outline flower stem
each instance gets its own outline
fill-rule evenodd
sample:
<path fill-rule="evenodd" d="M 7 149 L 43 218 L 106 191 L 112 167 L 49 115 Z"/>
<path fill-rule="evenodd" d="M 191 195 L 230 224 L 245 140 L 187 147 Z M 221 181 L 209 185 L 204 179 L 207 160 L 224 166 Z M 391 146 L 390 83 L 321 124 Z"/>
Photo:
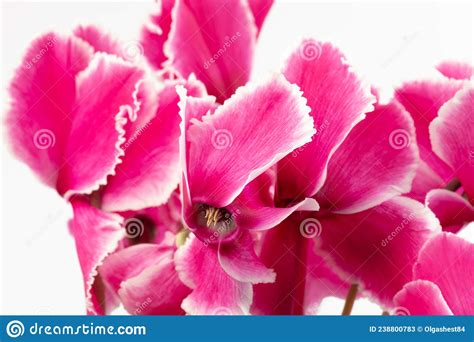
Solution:
<path fill-rule="evenodd" d="M 358 284 L 352 284 L 348 292 L 345 303 L 342 313 L 342 315 L 350 315 L 356 298 L 358 290 Z"/>

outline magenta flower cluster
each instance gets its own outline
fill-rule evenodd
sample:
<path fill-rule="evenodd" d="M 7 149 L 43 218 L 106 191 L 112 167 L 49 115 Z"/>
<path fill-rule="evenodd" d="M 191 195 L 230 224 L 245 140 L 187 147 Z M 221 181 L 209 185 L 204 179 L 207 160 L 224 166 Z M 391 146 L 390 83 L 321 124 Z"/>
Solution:
<path fill-rule="evenodd" d="M 11 106 L 7 114 L 7 133 L 14 154 L 31 168 L 42 182 L 55 190 L 74 208 L 69 227 L 83 274 L 87 313 L 103 315 L 122 305 L 131 314 L 223 314 L 292 315 L 317 314 L 321 301 L 329 295 L 347 299 L 346 315 L 355 298 L 369 297 L 391 314 L 474 315 L 474 245 L 456 234 L 474 219 L 474 128 L 472 66 L 457 61 L 438 64 L 439 79 L 406 81 L 389 101 L 381 102 L 375 86 L 362 81 L 338 47 L 309 37 L 299 42 L 282 67 L 265 78 L 249 82 L 259 32 L 272 5 L 272 0 L 161 0 L 135 42 L 121 42 L 93 26 L 79 26 L 71 34 L 45 33 L 32 42 L 10 85 Z"/>

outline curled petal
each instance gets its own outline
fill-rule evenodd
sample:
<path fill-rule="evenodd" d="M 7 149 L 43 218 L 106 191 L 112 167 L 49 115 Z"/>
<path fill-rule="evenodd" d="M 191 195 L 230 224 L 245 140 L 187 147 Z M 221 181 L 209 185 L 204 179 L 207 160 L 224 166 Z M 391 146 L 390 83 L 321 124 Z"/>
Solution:
<path fill-rule="evenodd" d="M 386 105 L 376 105 L 375 110 L 367 115 L 366 119 L 360 122 L 350 133 L 343 143 L 334 154 L 328 165 L 328 175 L 324 185 L 316 197 L 322 207 L 333 212 L 344 213 L 353 213 L 371 208 L 395 196 L 409 192 L 419 163 L 418 150 L 415 141 L 415 133 L 412 119 L 397 102 L 392 102 Z"/>
<path fill-rule="evenodd" d="M 440 108 L 438 116 L 430 125 L 430 134 L 434 152 L 453 169 L 457 177 L 462 184 L 463 188 L 471 202 L 474 203 L 474 101 L 474 87 L 471 85 L 467 85 L 456 94 L 454 98 L 447 102 Z"/>
<path fill-rule="evenodd" d="M 76 76 L 87 67 L 92 57 L 93 52 L 90 46 L 76 37 L 65 38 L 54 33 L 47 33 L 33 41 L 23 59 L 21 67 L 16 70 L 15 75 L 9 87 L 11 98 L 11 108 L 7 115 L 7 131 L 14 153 L 29 166 L 46 185 L 56 189 L 59 169 L 64 165 L 63 151 L 67 143 L 71 123 L 68 117 L 74 106 L 76 94 Z"/>
<path fill-rule="evenodd" d="M 256 254 L 254 250 L 254 241 L 248 232 L 242 232 L 240 237 L 230 243 L 225 244 L 221 243 L 218 249 L 218 255 L 220 264 L 226 273 L 230 275 L 232 278 L 241 282 L 247 282 L 255 284 L 260 283 L 272 283 L 275 279 L 275 274 L 272 270 L 265 267 Z"/>
<path fill-rule="evenodd" d="M 168 37 L 171 28 L 172 20 L 171 13 L 176 0 L 161 0 L 154 4 L 156 8 L 155 13 L 151 14 L 148 23 L 142 28 L 141 32 L 140 41 L 143 48 L 143 52 L 149 63 L 156 69 L 161 69 L 163 62 L 167 59 L 164 50 L 164 45 Z"/>
<path fill-rule="evenodd" d="M 174 251 L 172 247 L 149 244 L 140 244 L 122 250 L 109 256 L 101 267 L 100 272 L 104 282 L 113 289 L 128 312 L 132 314 L 150 315 L 163 314 L 171 315 L 184 313 L 180 306 L 183 299 L 190 293 L 190 289 L 185 286 L 179 279 L 174 267 Z"/>
<path fill-rule="evenodd" d="M 104 314 L 108 309 L 104 302 L 104 298 L 97 294 L 96 291 L 92 291 L 97 274 L 97 269 L 103 262 L 106 256 L 111 253 L 117 248 L 120 241 L 124 235 L 121 225 L 123 220 L 119 215 L 106 213 L 89 205 L 84 199 L 73 197 L 71 201 L 74 213 L 74 217 L 69 223 L 70 230 L 75 240 L 77 252 L 83 276 L 86 299 L 87 312 L 90 314 Z"/>
<path fill-rule="evenodd" d="M 285 199 L 312 197 L 322 186 L 326 177 L 327 165 L 334 152 L 357 122 L 363 119 L 365 113 L 371 110 L 374 98 L 370 93 L 370 89 L 363 86 L 361 81 L 344 60 L 344 55 L 336 48 L 328 43 L 322 43 L 308 38 L 299 47 L 290 57 L 283 72 L 288 81 L 299 86 L 308 100 L 315 126 L 316 132 L 311 142 L 295 150 L 279 163 L 279 183 L 278 196 Z"/>
<path fill-rule="evenodd" d="M 220 103 L 231 96 L 237 88 L 248 81 L 250 74 L 256 37 L 256 29 L 250 9 L 244 1 L 236 0 L 217 1 L 211 0 L 178 0 L 173 10 L 173 23 L 165 49 L 171 64 L 181 76 L 186 77 L 193 73 L 205 84 L 210 94 L 216 96 Z"/>
<path fill-rule="evenodd" d="M 291 85 L 281 77 L 273 77 L 266 82 L 256 85 L 248 85 L 239 89 L 235 95 L 216 110 L 213 115 L 204 116 L 202 122 L 195 120 L 187 132 L 189 143 L 189 166 L 187 170 L 187 180 L 191 197 L 194 203 L 204 203 L 219 208 L 230 204 L 248 183 L 264 172 L 291 151 L 309 141 L 314 132 L 311 118 L 308 114 L 309 108 L 305 106 L 305 101 L 297 87 Z"/>
<path fill-rule="evenodd" d="M 179 98 L 174 84 L 169 84 L 157 94 L 158 100 L 158 107 L 154 116 L 134 133 L 124 144 L 125 155 L 116 170 L 116 174 L 110 178 L 103 192 L 102 203 L 103 208 L 110 211 L 136 210 L 164 204 L 177 186 L 180 178 L 179 141 L 180 133 Z"/>
<path fill-rule="evenodd" d="M 440 221 L 444 231 L 447 231 L 455 233 L 459 231 L 465 225 L 474 220 L 474 208 L 468 201 L 458 194 L 444 189 L 436 189 L 428 192 L 426 199 L 426 204 L 435 214 Z"/>
<path fill-rule="evenodd" d="M 430 139 L 429 126 L 433 119 L 437 117 L 440 107 L 447 101 L 452 98 L 455 94 L 462 86 L 462 81 L 444 79 L 440 81 L 419 81 L 406 83 L 396 90 L 396 98 L 410 114 L 414 121 L 416 132 L 416 139 L 420 152 L 421 159 L 436 173 L 444 180 L 445 184 L 449 183 L 454 176 L 452 169 L 432 151 L 432 147 Z"/>
<path fill-rule="evenodd" d="M 228 275 L 222 268 L 219 263 L 217 249 L 210 246 L 206 246 L 194 236 L 190 236 L 184 245 L 179 248 L 175 256 L 176 269 L 182 281 L 188 286 L 193 289 L 192 293 L 183 300 L 182 307 L 187 314 L 198 315 L 235 315 L 248 314 L 252 298 L 252 285 L 248 283 L 239 282 Z"/>
<path fill-rule="evenodd" d="M 451 233 L 442 233 L 436 235 L 429 240 L 420 252 L 414 270 L 415 279 L 429 280 L 438 286 L 449 307 L 455 315 L 470 315 L 474 314 L 474 288 L 472 285 L 474 282 L 474 271 L 472 267 L 474 260 L 474 244 L 467 241 Z"/>
<path fill-rule="evenodd" d="M 105 184 L 107 176 L 114 173 L 115 166 L 119 163 L 123 150 L 119 147 L 124 141 L 126 115 L 131 116 L 135 110 L 134 93 L 138 83 L 144 76 L 144 71 L 114 56 L 97 52 L 88 68 L 79 75 L 77 81 L 77 94 L 75 104 L 70 118 L 72 122 L 67 144 L 64 151 L 64 164 L 60 170 L 58 185 L 59 192 L 67 197 L 75 193 L 89 193 L 97 189 L 101 185 Z M 100 153 L 90 153 L 94 151 L 100 151 Z"/>
<path fill-rule="evenodd" d="M 434 283 L 424 280 L 416 280 L 404 285 L 403 289 L 396 294 L 394 298 L 394 303 L 400 311 L 410 315 L 451 315 L 453 314 L 442 294 L 438 286 Z"/>

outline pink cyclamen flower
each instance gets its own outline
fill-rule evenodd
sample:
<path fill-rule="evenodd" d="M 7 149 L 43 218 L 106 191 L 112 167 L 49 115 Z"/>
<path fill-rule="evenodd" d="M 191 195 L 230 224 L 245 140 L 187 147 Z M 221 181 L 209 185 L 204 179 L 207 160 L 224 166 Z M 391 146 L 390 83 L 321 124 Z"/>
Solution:
<path fill-rule="evenodd" d="M 273 2 L 268 0 L 252 0 L 248 1 L 234 0 L 217 1 L 211 0 L 200 1 L 194 0 L 164 0 L 158 2 L 156 11 L 142 30 L 141 43 L 144 48 L 144 52 L 149 62 L 153 67 L 172 71 L 181 77 L 186 78 L 193 73 L 204 83 L 209 93 L 215 96 L 220 103 L 232 95 L 239 86 L 243 85 L 249 80 L 257 35 Z"/>
<path fill-rule="evenodd" d="M 414 268 L 414 280 L 404 286 L 402 290 L 395 295 L 394 300 L 395 304 L 404 311 L 412 315 L 474 315 L 474 309 L 474 273 L 471 266 L 474 261 L 474 244 L 467 241 L 451 233 L 440 233 L 431 238 L 421 250 Z"/>
<path fill-rule="evenodd" d="M 275 182 L 275 175 L 270 168 L 288 153 L 310 141 L 314 131 L 313 125 L 306 102 L 295 85 L 290 85 L 281 75 L 255 85 L 250 84 L 238 89 L 234 95 L 214 111 L 215 105 L 212 99 L 197 99 L 187 96 L 183 88 L 181 94 L 182 125 L 183 175 L 182 190 L 184 223 L 194 233 L 177 252 L 176 267 L 184 283 L 194 290 L 183 302 L 182 307 L 190 314 L 214 314 L 223 312 L 230 314 L 248 314 L 252 298 L 252 284 L 262 282 L 272 282 L 275 274 L 260 262 L 255 252 L 251 232 L 272 228 L 297 209 L 318 209 L 314 200 L 304 200 L 287 207 L 274 207 L 272 186 Z"/>
<path fill-rule="evenodd" d="M 364 291 L 386 306 L 390 306 L 394 295 L 401 286 L 412 279 L 411 264 L 421 246 L 438 226 L 433 215 L 416 201 L 396 196 L 409 192 L 418 160 L 418 151 L 415 143 L 409 143 L 415 137 L 412 119 L 396 101 L 372 106 L 374 98 L 347 64 L 342 54 L 330 44 L 308 39 L 291 55 L 283 72 L 289 81 L 300 86 L 308 100 L 317 131 L 312 142 L 296 150 L 278 163 L 277 202 L 292 203 L 297 200 L 309 197 L 317 200 L 322 209 L 313 213 L 298 213 L 264 235 L 261 256 L 266 266 L 274 268 L 277 275 L 276 283 L 256 285 L 254 312 L 262 314 L 299 314 L 313 312 L 322 298 L 328 295 L 340 296 L 352 282 L 361 284 Z M 390 235 L 396 230 L 397 239 Z M 383 243 L 389 236 L 391 241 Z"/>
<path fill-rule="evenodd" d="M 472 175 L 474 171 L 474 138 L 472 134 L 474 123 L 472 119 L 473 107 L 473 88 L 469 79 L 472 75 L 473 71 L 472 67 L 466 64 L 450 62 L 439 64 L 438 69 L 445 77 L 435 81 L 418 81 L 405 83 L 401 88 L 397 90 L 396 96 L 414 118 L 416 129 L 417 141 L 420 148 L 421 163 L 417 171 L 413 187 L 410 195 L 420 201 L 424 201 L 440 220 L 444 229 L 449 231 L 456 232 L 469 222 L 474 221 L 474 183 Z M 461 195 L 464 191 L 466 199 Z"/>
<path fill-rule="evenodd" d="M 70 229 L 75 239 L 85 285 L 88 313 L 102 312 L 95 307 L 92 290 L 98 268 L 107 254 L 113 252 L 123 239 L 124 231 L 121 220 L 117 215 L 101 211 L 95 207 L 110 211 L 120 211 L 139 210 L 164 204 L 177 186 L 180 179 L 179 140 L 180 133 L 179 98 L 174 87 L 179 84 L 184 85 L 194 97 L 206 93 L 203 85 L 191 76 L 187 81 L 164 81 L 158 84 L 149 77 L 144 69 L 117 56 L 121 53 L 118 44 L 94 27 L 80 27 L 71 37 L 63 37 L 53 33 L 44 35 L 33 42 L 10 86 L 12 101 L 11 108 L 7 116 L 8 132 L 15 154 L 31 167 L 44 183 L 54 188 L 70 202 L 75 212 Z M 111 55 L 98 50 L 108 51 L 118 55 Z M 38 51 L 43 51 L 40 58 L 36 58 Z M 79 193 L 89 196 L 76 198 Z M 95 222 L 95 227 L 90 227 L 89 222 Z M 92 242 L 87 236 L 96 237 Z"/>

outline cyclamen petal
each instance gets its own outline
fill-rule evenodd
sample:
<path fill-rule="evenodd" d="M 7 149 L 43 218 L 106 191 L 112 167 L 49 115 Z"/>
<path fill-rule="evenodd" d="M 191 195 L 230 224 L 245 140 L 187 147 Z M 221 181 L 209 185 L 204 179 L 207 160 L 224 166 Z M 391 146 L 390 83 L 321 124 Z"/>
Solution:
<path fill-rule="evenodd" d="M 106 177 L 114 172 L 114 168 L 119 162 L 124 151 L 119 147 L 124 140 L 126 116 L 131 116 L 135 109 L 133 94 L 138 83 L 144 76 L 144 71 L 114 56 L 97 53 L 88 68 L 78 76 L 76 101 L 71 116 L 71 127 L 64 153 L 64 165 L 60 170 L 58 182 L 58 191 L 67 197 L 75 193 L 90 193 L 106 182 Z M 91 153 L 91 151 L 100 151 L 100 153 Z"/>
<path fill-rule="evenodd" d="M 437 117 L 440 107 L 447 101 L 453 97 L 462 86 L 463 82 L 454 80 L 443 79 L 439 81 L 423 81 L 409 82 L 402 85 L 395 93 L 396 98 L 410 114 L 414 121 L 416 132 L 416 139 L 420 152 L 420 158 L 435 172 L 444 180 L 445 184 L 449 183 L 454 176 L 452 169 L 432 151 L 432 147 L 430 139 L 429 126 L 433 119 Z"/>
<path fill-rule="evenodd" d="M 102 196 L 102 205 L 105 210 L 113 211 L 136 210 L 164 204 L 177 186 L 180 178 L 179 140 L 180 134 L 179 98 L 173 82 L 164 87 L 160 92 L 154 94 L 158 99 L 158 107 L 154 116 L 133 134 L 124 145 L 125 155 L 122 159 L 122 163 L 117 166 L 115 175 L 109 179 Z"/>
<path fill-rule="evenodd" d="M 191 197 L 194 202 L 206 203 L 217 208 L 224 207 L 232 202 L 247 184 L 273 165 L 284 156 L 296 148 L 310 141 L 314 131 L 312 120 L 308 114 L 310 109 L 305 106 L 305 100 L 296 86 L 290 84 L 281 77 L 273 77 L 265 82 L 240 88 L 234 96 L 217 109 L 213 115 L 205 116 L 202 122 L 195 120 L 188 131 L 189 148 L 187 178 Z"/>
<path fill-rule="evenodd" d="M 253 15 L 258 31 L 260 31 L 262 27 L 266 17 L 272 6 L 274 1 L 272 0 L 248 0 L 249 5 Z"/>
<path fill-rule="evenodd" d="M 247 4 L 239 0 L 227 0 L 223 1 L 207 0 L 178 0 L 173 10 L 172 25 L 168 40 L 165 46 L 165 50 L 170 59 L 169 63 L 181 76 L 188 77 L 192 72 L 205 84 L 210 94 L 216 96 L 220 103 L 231 96 L 238 87 L 246 83 L 249 79 L 256 37 L 256 27 Z"/>
<path fill-rule="evenodd" d="M 283 72 L 288 81 L 298 85 L 307 99 L 315 125 L 316 133 L 311 142 L 294 151 L 279 163 L 279 197 L 286 199 L 312 197 L 322 186 L 326 177 L 326 170 L 329 160 L 337 148 L 355 125 L 364 118 L 365 113 L 371 111 L 374 99 L 368 87 L 364 88 L 360 79 L 351 69 L 344 59 L 344 55 L 336 48 L 329 43 L 321 43 L 312 39 L 308 39 L 303 41 L 296 51 L 290 57 Z"/>
<path fill-rule="evenodd" d="M 456 94 L 454 98 L 447 102 L 440 108 L 438 116 L 430 125 L 430 132 L 431 140 L 434 152 L 453 169 L 471 203 L 474 203 L 474 101 L 474 87 L 471 85 L 467 85 Z"/>
<path fill-rule="evenodd" d="M 104 32 L 96 26 L 92 25 L 80 25 L 74 29 L 73 34 L 77 37 L 88 43 L 94 50 L 96 52 L 103 52 L 121 57 L 123 57 L 123 47 L 121 47 L 119 42 L 115 40 L 108 34 Z"/>
<path fill-rule="evenodd" d="M 63 152 L 67 143 L 69 131 L 71 125 L 68 115 L 74 107 L 77 75 L 89 65 L 93 52 L 90 46 L 76 37 L 63 37 L 53 33 L 47 33 L 33 41 L 23 59 L 21 67 L 17 69 L 9 88 L 12 100 L 10 110 L 7 114 L 7 131 L 14 153 L 34 171 L 43 183 L 51 187 L 57 187 L 59 169 L 64 165 Z"/>
<path fill-rule="evenodd" d="M 328 165 L 328 173 L 325 184 L 316 196 L 317 201 L 324 208 L 333 212 L 346 214 L 359 212 L 373 207 L 395 196 L 409 192 L 417 169 L 419 160 L 413 121 L 409 115 L 398 103 L 394 101 L 386 105 L 377 104 L 374 111 L 367 114 L 366 119 L 357 124 L 334 154 Z"/>
<path fill-rule="evenodd" d="M 339 269 L 342 278 L 345 282 L 361 284 L 362 289 L 383 305 L 388 307 L 392 306 L 392 299 L 395 294 L 406 283 L 413 279 L 413 273 L 412 269 L 419 251 L 426 241 L 441 229 L 437 220 L 431 211 L 415 200 L 403 197 L 396 197 L 380 205 L 362 212 L 348 215 L 330 215 L 318 218 L 321 226 L 321 233 L 318 242 L 328 261 Z"/>
<path fill-rule="evenodd" d="M 426 204 L 435 214 L 438 219 L 439 219 L 444 231 L 448 231 L 454 233 L 458 232 L 465 225 L 474 220 L 474 207 L 465 199 L 460 195 L 454 192 L 442 189 L 434 189 L 427 194 L 426 199 Z"/>
<path fill-rule="evenodd" d="M 73 197 L 71 202 L 74 212 L 74 217 L 69 223 L 70 230 L 75 240 L 77 252 L 83 276 L 86 300 L 86 306 L 88 314 L 104 314 L 108 309 L 104 304 L 104 299 L 97 295 L 95 291 L 92 291 L 98 268 L 103 262 L 106 256 L 114 251 L 117 247 L 124 234 L 122 227 L 123 218 L 118 215 L 103 212 L 96 208 L 89 205 L 84 199 Z"/>
<path fill-rule="evenodd" d="M 446 302 L 439 288 L 436 284 L 429 281 L 421 280 L 416 280 L 404 285 L 403 289 L 394 296 L 394 304 L 396 305 L 397 309 L 410 315 L 451 315 L 453 314 Z"/>
<path fill-rule="evenodd" d="M 174 267 L 174 248 L 169 246 L 150 244 L 140 244 L 122 250 L 107 257 L 100 269 L 100 273 L 106 285 L 111 286 L 120 299 L 127 311 L 132 314 L 148 315 L 165 314 L 184 314 L 180 306 L 182 301 L 191 291 L 179 279 Z"/>
<path fill-rule="evenodd" d="M 272 270 L 265 267 L 257 255 L 254 250 L 254 242 L 249 233 L 244 231 L 239 237 L 231 243 L 221 243 L 218 248 L 218 255 L 220 264 L 225 272 L 234 279 L 241 282 L 247 282 L 255 284 L 260 283 L 270 283 L 275 281 L 275 274 Z"/>
<path fill-rule="evenodd" d="M 451 233 L 442 233 L 436 235 L 427 242 L 419 254 L 417 262 L 414 268 L 414 275 L 415 279 L 429 280 L 437 285 L 452 312 L 456 315 L 474 315 L 474 288 L 472 285 L 474 282 L 474 269 L 471 267 L 474 263 L 474 244 L 467 241 Z"/>
<path fill-rule="evenodd" d="M 446 184 L 444 180 L 427 164 L 421 159 L 417 168 L 415 177 L 412 184 L 411 190 L 406 196 L 417 200 L 423 203 L 427 194 L 430 190 L 434 189 L 443 188 Z"/>
<path fill-rule="evenodd" d="M 458 62 L 454 61 L 445 61 L 436 66 L 437 70 L 447 77 L 459 80 L 469 80 L 472 76 L 474 74 L 474 70 L 473 66 L 467 63 Z"/>
<path fill-rule="evenodd" d="M 149 21 L 141 30 L 140 42 L 143 48 L 143 52 L 151 66 L 158 70 L 161 69 L 163 63 L 167 58 L 164 51 L 164 45 L 168 38 L 172 23 L 172 10 L 176 0 L 160 0 L 155 3 L 155 12 L 150 16 Z"/>
<path fill-rule="evenodd" d="M 252 284 L 236 281 L 226 273 L 219 264 L 217 248 L 204 245 L 201 241 L 194 236 L 190 236 L 184 245 L 179 248 L 175 255 L 175 261 L 176 269 L 182 281 L 189 287 L 193 289 L 192 293 L 182 301 L 182 307 L 187 314 L 198 315 L 235 315 L 248 314 L 252 298 Z"/>
<path fill-rule="evenodd" d="M 308 198 L 287 207 L 276 207 L 275 202 L 275 193 L 276 172 L 272 169 L 257 177 L 244 188 L 240 194 L 228 207 L 232 212 L 236 213 L 235 220 L 238 227 L 255 231 L 260 230 L 264 230 L 272 228 L 279 224 L 294 212 L 300 210 L 309 211 L 315 211 L 319 210 L 319 205 L 314 199 Z"/>

